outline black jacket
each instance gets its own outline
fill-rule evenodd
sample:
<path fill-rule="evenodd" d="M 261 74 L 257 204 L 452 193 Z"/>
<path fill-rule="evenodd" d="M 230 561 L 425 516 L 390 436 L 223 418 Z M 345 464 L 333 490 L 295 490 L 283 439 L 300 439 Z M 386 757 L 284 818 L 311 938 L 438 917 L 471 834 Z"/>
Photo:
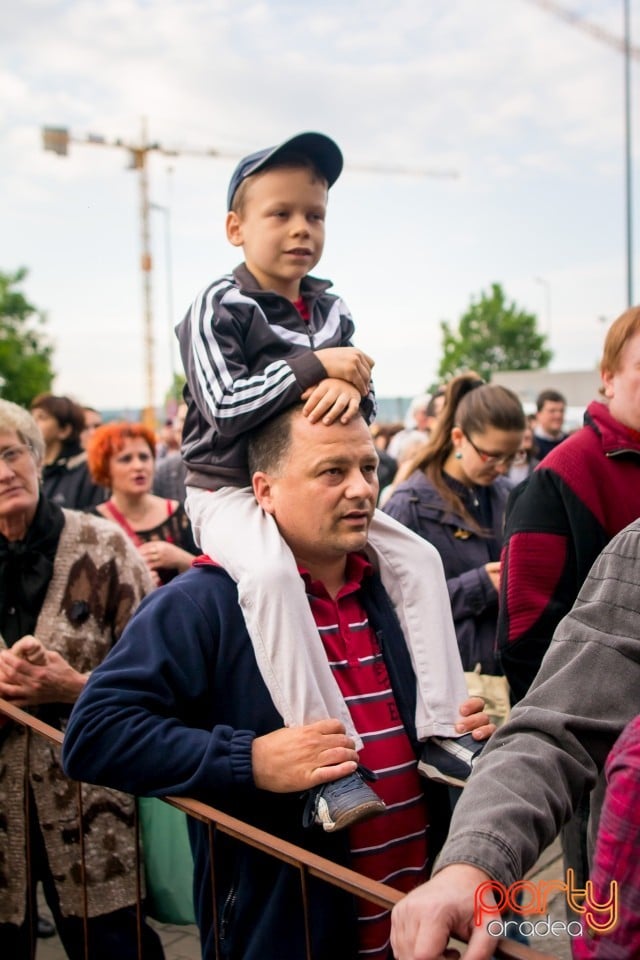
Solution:
<path fill-rule="evenodd" d="M 215 490 L 225 486 L 250 486 L 247 458 L 247 433 L 299 401 L 304 391 L 328 376 L 321 362 L 321 349 L 350 345 L 355 325 L 342 299 L 328 292 L 330 282 L 307 276 L 301 281 L 301 293 L 311 315 L 307 323 L 288 299 L 273 291 L 262 289 L 243 263 L 230 274 L 214 282 L 197 297 L 177 330 L 187 383 L 183 392 L 188 408 L 184 426 L 182 453 L 187 466 L 186 484 Z M 375 398 L 371 392 L 360 404 L 368 423 L 375 414 Z"/>
<path fill-rule="evenodd" d="M 43 467 L 42 476 L 42 491 L 46 498 L 62 508 L 84 510 L 103 502 L 108 498 L 109 490 L 94 483 L 88 470 L 86 453 L 78 447 L 64 449 L 61 455 L 54 462 Z"/>

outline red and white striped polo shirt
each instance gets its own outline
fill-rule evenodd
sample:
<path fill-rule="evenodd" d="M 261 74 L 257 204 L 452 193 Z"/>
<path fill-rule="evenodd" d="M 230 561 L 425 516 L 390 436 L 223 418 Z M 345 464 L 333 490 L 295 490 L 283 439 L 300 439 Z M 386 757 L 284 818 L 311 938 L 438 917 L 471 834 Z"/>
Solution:
<path fill-rule="evenodd" d="M 427 879 L 427 811 L 414 752 L 403 726 L 377 639 L 358 596 L 362 578 L 371 574 L 372 568 L 364 556 L 352 553 L 347 559 L 345 583 L 334 600 L 320 581 L 312 581 L 308 573 L 301 569 L 314 618 L 319 629 L 332 670 L 364 744 L 359 761 L 379 776 L 372 787 L 388 806 L 385 813 L 349 829 L 354 870 L 406 892 Z M 371 960 L 382 960 L 389 955 L 390 913 L 361 899 L 358 903 L 359 956 Z"/>

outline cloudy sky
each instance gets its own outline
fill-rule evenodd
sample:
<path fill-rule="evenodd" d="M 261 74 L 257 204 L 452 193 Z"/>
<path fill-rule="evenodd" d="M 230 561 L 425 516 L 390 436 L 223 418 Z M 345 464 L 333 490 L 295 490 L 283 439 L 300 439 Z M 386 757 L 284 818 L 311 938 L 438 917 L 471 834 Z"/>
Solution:
<path fill-rule="evenodd" d="M 65 126 L 78 141 L 91 134 L 139 146 L 142 118 L 147 117 L 148 140 L 180 155 L 147 154 L 151 202 L 164 209 L 151 211 L 156 400 L 160 401 L 170 381 L 172 328 L 199 289 L 237 263 L 237 252 L 227 244 L 223 231 L 227 182 L 238 157 L 306 129 L 333 135 L 343 149 L 348 168 L 331 192 L 325 253 L 315 273 L 330 278 L 351 307 L 358 329 L 357 342 L 377 359 L 375 378 L 379 395 L 413 395 L 433 381 L 441 352 L 440 321 L 457 321 L 471 300 L 496 281 L 519 306 L 539 314 L 541 330 L 550 333 L 555 369 L 588 369 L 596 364 L 606 324 L 627 306 L 624 102 L 624 59 L 620 50 L 559 19 L 530 0 L 129 0 L 22 0 L 4 19 L 0 42 L 0 210 L 0 271 L 28 267 L 25 294 L 48 315 L 48 332 L 55 344 L 56 390 L 98 407 L 139 406 L 145 401 L 142 282 L 140 268 L 140 183 L 125 150 L 72 143 L 67 158 L 42 151 L 41 126 Z M 623 33 L 623 0 L 561 0 L 565 8 L 620 38 Z M 400 165 L 434 173 L 455 170 L 455 177 L 392 175 L 388 168 Z M 640 1 L 632 0 L 631 39 L 640 38 Z M 637 88 L 638 67 L 632 63 L 632 83 Z M 636 123 L 632 156 L 639 151 Z"/>

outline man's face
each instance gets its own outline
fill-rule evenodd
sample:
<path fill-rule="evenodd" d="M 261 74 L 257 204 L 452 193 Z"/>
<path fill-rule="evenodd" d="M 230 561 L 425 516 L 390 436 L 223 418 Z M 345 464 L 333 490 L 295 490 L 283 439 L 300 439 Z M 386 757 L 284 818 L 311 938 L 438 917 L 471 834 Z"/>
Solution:
<path fill-rule="evenodd" d="M 320 260 L 324 244 L 324 225 L 327 201 L 327 187 L 325 182 L 316 178 L 311 171 L 303 168 L 276 168 L 256 175 L 248 182 L 241 213 L 231 211 L 227 216 L 227 237 L 233 245 L 243 247 L 246 264 L 263 289 L 271 289 L 292 300 L 298 299 L 300 281 Z"/>
<path fill-rule="evenodd" d="M 616 372 L 604 372 L 602 377 L 605 390 L 605 395 L 609 401 L 609 408 L 613 417 L 636 431 L 640 431 L 640 333 L 636 333 L 625 345 L 621 352 L 619 365 Z"/>
<path fill-rule="evenodd" d="M 298 561 L 315 576 L 322 580 L 324 569 L 344 562 L 347 554 L 364 548 L 378 493 L 377 467 L 378 459 L 369 431 L 363 419 L 359 416 L 346 425 L 337 423 L 327 426 L 320 422 L 313 424 L 302 414 L 296 414 L 291 425 L 291 442 L 288 459 L 277 476 L 258 474 L 254 477 L 254 489 L 261 506 L 275 518 L 281 533 Z M 265 490 L 261 492 L 258 479 L 266 476 Z"/>
<path fill-rule="evenodd" d="M 545 432 L 553 436 L 561 433 L 564 421 L 565 411 L 565 404 L 561 402 L 546 400 L 537 415 L 537 422 L 540 428 Z"/>
<path fill-rule="evenodd" d="M 414 420 L 416 429 L 422 432 L 428 432 L 429 428 L 429 418 L 425 409 L 419 409 L 414 412 Z"/>

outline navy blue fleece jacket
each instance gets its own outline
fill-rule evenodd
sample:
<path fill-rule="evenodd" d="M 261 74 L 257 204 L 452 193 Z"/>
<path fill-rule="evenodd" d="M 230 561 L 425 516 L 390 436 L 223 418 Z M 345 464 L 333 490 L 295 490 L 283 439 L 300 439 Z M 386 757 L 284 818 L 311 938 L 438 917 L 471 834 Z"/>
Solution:
<path fill-rule="evenodd" d="M 301 828 L 304 798 L 296 794 L 272 794 L 256 789 L 251 774 L 252 739 L 283 726 L 262 680 L 237 600 L 236 586 L 219 566 L 198 566 L 145 599 L 107 659 L 93 672 L 70 717 L 62 756 L 67 774 L 77 779 L 99 783 L 137 794 L 191 796 L 340 863 L 348 863 L 348 836 Z M 216 892 L 222 956 L 256 960 L 295 960 L 304 954 L 304 929 L 299 875 L 295 869 L 267 858 L 229 838 L 220 836 L 216 842 Z M 360 593 L 379 640 L 405 727 L 414 742 L 415 680 L 404 640 L 387 596 L 378 578 L 372 575 Z M 351 897 L 322 883 L 310 881 L 311 933 L 317 958 L 353 955 L 357 926 Z M 205 958 L 214 957 L 214 941 L 207 827 L 193 821 L 190 826 L 196 861 L 196 909 Z M 429 786 L 432 822 L 442 798 Z M 437 844 L 433 822 L 431 852 L 435 855 Z"/>

